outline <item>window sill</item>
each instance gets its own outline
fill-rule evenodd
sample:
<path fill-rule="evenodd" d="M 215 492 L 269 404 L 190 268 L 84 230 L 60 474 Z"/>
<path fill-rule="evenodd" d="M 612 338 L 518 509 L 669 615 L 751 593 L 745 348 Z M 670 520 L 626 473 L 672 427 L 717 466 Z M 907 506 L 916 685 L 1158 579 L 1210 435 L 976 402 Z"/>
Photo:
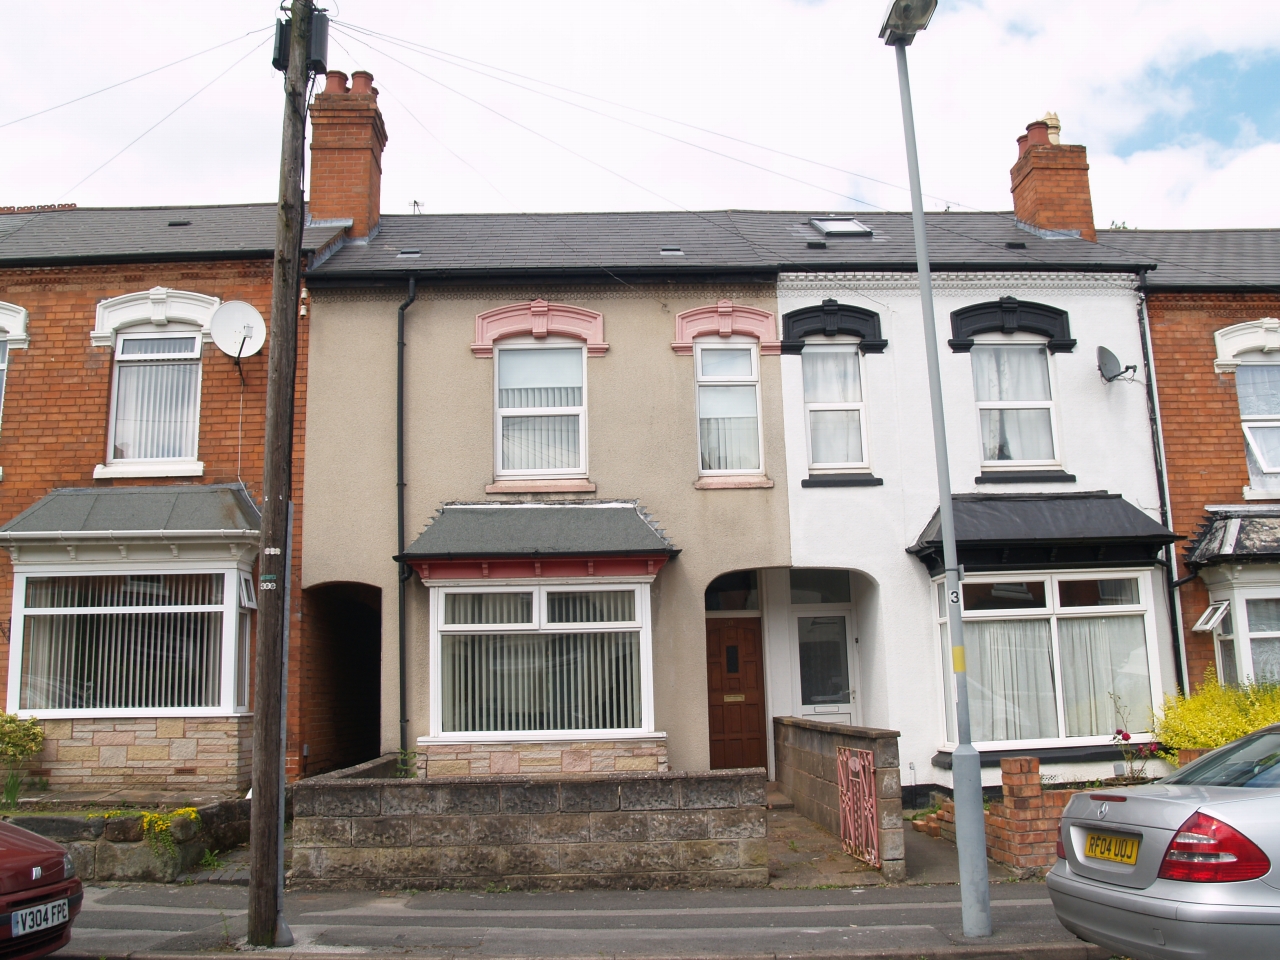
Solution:
<path fill-rule="evenodd" d="M 1023 483 L 1031 482 L 1050 483 L 1073 483 L 1077 481 L 1076 476 L 1061 470 L 1013 470 L 1009 471 L 984 471 L 973 481 L 978 484 Z"/>
<path fill-rule="evenodd" d="M 485 487 L 485 494 L 595 492 L 597 488 L 595 484 L 585 478 L 575 479 L 539 479 L 517 480 L 497 480 Z"/>
<path fill-rule="evenodd" d="M 1280 500 L 1280 490 L 1275 490 L 1256 488 L 1246 485 L 1243 489 L 1243 496 L 1246 501 Z"/>
<path fill-rule="evenodd" d="M 93 479 L 175 477 L 204 476 L 204 463 L 199 461 L 156 461 L 154 462 L 126 462 L 96 465 L 93 471 Z"/>
<path fill-rule="evenodd" d="M 694 484 L 694 488 L 702 490 L 723 489 L 766 489 L 775 487 L 774 481 L 763 475 L 725 475 L 721 476 L 702 476 Z"/>
<path fill-rule="evenodd" d="M 801 486 L 805 488 L 822 487 L 877 486 L 883 485 L 883 479 L 867 473 L 835 473 L 831 474 L 812 474 L 801 481 Z"/>
<path fill-rule="evenodd" d="M 120 709 L 95 710 L 77 709 L 20 709 L 14 714 L 24 719 L 49 719 L 102 720 L 106 721 L 115 720 L 161 718 L 173 718 L 225 720 L 252 719 L 253 713 L 249 711 L 230 712 L 221 708 L 154 708 Z"/>

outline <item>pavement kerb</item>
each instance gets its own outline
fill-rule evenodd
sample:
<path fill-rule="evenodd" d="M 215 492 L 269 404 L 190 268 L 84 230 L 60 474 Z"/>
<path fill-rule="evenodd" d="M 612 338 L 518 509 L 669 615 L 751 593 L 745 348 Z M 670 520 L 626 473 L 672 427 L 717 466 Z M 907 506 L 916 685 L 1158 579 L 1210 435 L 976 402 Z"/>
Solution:
<path fill-rule="evenodd" d="M 833 954 L 804 954 L 802 958 L 788 956 L 785 960 L 857 960 L 864 958 L 879 960 L 1111 960 L 1113 951 L 1082 941 L 1074 943 L 975 944 L 923 950 L 906 948 L 855 950 Z M 68 947 L 57 953 L 57 960 L 198 960 L 208 960 L 212 956 L 222 955 L 240 960 L 341 960 L 391 958 L 404 958 L 404 952 L 348 952 L 335 953 L 287 948 L 253 951 L 149 953 L 78 953 Z M 487 958 L 483 960 L 588 960 L 582 955 L 566 957 L 548 955 L 535 957 Z M 776 954 L 732 954 L 732 960 L 784 960 Z M 627 956 L 627 960 L 695 960 L 679 955 L 655 955 L 648 957 Z M 702 955 L 697 960 L 716 960 Z M 598 960 L 598 955 L 587 955 Z"/>

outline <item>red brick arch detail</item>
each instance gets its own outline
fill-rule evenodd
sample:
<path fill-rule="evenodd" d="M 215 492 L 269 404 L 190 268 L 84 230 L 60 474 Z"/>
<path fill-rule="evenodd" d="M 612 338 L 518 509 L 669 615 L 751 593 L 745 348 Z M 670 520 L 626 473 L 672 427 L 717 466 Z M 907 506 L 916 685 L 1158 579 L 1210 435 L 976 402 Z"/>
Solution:
<path fill-rule="evenodd" d="M 563 304 L 554 304 L 538 300 L 507 305 L 477 315 L 475 341 L 470 347 L 476 357 L 492 357 L 494 342 L 500 339 L 520 335 L 530 335 L 539 340 L 553 334 L 584 340 L 590 357 L 604 356 L 609 346 L 604 340 L 603 315 L 587 309 Z"/>
<path fill-rule="evenodd" d="M 734 304 L 731 300 L 724 299 L 715 304 L 700 307 L 678 314 L 676 320 L 676 338 L 671 347 L 677 354 L 691 355 L 693 351 L 693 340 L 697 337 L 715 334 L 726 338 L 735 334 L 750 336 L 760 340 L 760 354 L 781 354 L 781 347 L 774 314 L 754 307 Z"/>

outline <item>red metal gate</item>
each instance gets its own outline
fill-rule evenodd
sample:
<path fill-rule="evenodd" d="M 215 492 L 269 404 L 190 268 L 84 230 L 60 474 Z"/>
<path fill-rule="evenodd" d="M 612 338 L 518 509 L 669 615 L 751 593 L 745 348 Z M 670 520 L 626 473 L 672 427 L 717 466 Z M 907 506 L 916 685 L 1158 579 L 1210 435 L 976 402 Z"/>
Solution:
<path fill-rule="evenodd" d="M 837 762 L 840 812 L 840 833 L 844 852 L 877 868 L 882 867 L 879 852 L 876 810 L 876 797 L 873 752 L 866 750 L 837 747 Z"/>

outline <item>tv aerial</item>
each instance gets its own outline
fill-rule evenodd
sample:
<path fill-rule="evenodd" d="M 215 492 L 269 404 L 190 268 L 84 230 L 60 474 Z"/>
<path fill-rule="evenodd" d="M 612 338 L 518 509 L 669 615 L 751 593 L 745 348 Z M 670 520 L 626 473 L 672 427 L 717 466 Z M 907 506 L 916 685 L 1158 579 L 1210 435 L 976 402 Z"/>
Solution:
<path fill-rule="evenodd" d="M 215 346 L 233 359 L 238 369 L 242 359 L 257 354 L 266 342 L 266 324 L 261 314 L 251 304 L 241 301 L 226 301 L 215 309 L 210 321 L 210 333 Z"/>
<path fill-rule="evenodd" d="M 1127 373 L 1136 374 L 1137 369 L 1136 365 L 1122 366 L 1115 354 L 1106 347 L 1098 346 L 1097 351 L 1098 369 L 1104 381 L 1110 383 Z"/>

